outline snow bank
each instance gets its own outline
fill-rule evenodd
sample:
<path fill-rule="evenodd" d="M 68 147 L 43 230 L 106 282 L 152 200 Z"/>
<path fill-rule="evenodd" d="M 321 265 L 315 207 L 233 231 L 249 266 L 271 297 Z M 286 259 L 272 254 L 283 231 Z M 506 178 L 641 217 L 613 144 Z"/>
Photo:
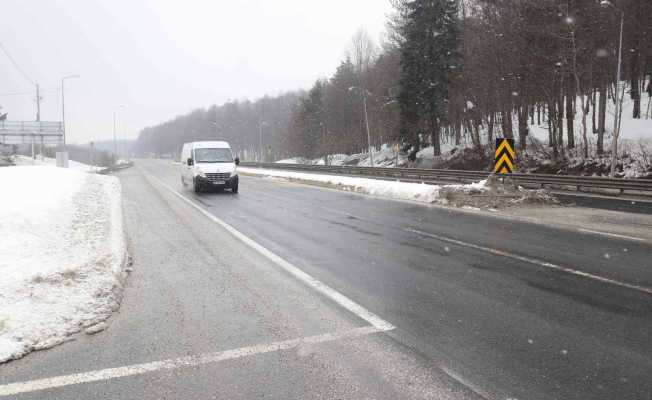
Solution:
<path fill-rule="evenodd" d="M 119 306 L 126 250 L 122 224 L 121 189 L 118 178 L 47 166 L 18 166 L 0 168 L 0 238 L 0 347 L 0 362 L 18 358 L 34 350 L 49 348 L 66 340 L 69 335 L 103 321 Z"/>
<path fill-rule="evenodd" d="M 34 165 L 49 166 L 56 166 L 56 159 L 47 157 L 43 157 L 37 156 L 35 160 L 30 157 L 19 155 L 15 155 L 17 156 L 13 156 L 12 160 L 16 165 L 21 166 L 30 166 Z M 103 167 L 93 166 L 79 162 L 69 160 L 69 169 L 86 172 L 97 172 L 103 169 Z"/>
<path fill-rule="evenodd" d="M 558 204 L 557 199 L 544 189 L 538 190 L 530 190 L 520 187 L 506 178 L 504 182 L 495 177 L 468 184 L 433 185 L 334 175 L 317 174 L 269 169 L 245 168 L 240 167 L 238 171 L 244 174 L 306 182 L 333 187 L 346 191 L 350 191 L 393 199 L 416 201 L 426 203 L 436 203 L 455 207 L 492 210 L 528 204 L 551 205 Z"/>
<path fill-rule="evenodd" d="M 439 199 L 439 194 L 440 186 L 432 185 L 391 181 L 364 178 L 319 174 L 313 174 L 281 170 L 249 168 L 239 167 L 238 171 L 245 174 L 304 181 L 334 186 L 342 190 L 350 191 L 388 198 L 404 200 L 409 200 L 428 203 L 433 203 Z"/>

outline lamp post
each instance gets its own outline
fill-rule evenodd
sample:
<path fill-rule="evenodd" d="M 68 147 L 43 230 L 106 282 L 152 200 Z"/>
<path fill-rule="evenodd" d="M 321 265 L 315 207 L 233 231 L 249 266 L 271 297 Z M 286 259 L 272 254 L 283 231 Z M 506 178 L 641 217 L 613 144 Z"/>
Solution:
<path fill-rule="evenodd" d="M 66 151 L 66 133 L 65 110 L 65 93 L 64 86 L 65 80 L 69 79 L 78 78 L 81 76 L 77 75 L 67 75 L 69 76 L 64 76 L 61 80 L 61 88 L 62 110 L 62 121 L 63 139 L 63 143 L 64 151 Z"/>
<path fill-rule="evenodd" d="M 619 40 L 618 59 L 616 77 L 615 86 L 616 84 L 615 97 L 614 129 L 612 143 L 612 155 L 610 175 L 611 179 L 615 177 L 615 171 L 617 159 L 617 143 L 620 132 L 620 118 L 622 113 L 619 95 L 619 89 L 621 73 L 622 55 L 624 20 L 624 11 L 618 8 L 609 0 L 602 0 L 599 5 L 603 8 L 611 8 L 620 13 L 621 18 L 620 25 L 620 33 Z"/>
<path fill-rule="evenodd" d="M 263 138 L 263 126 L 268 126 L 268 123 L 265 121 L 261 121 L 259 124 L 259 142 L 261 162 L 264 162 L 264 157 Z"/>
<path fill-rule="evenodd" d="M 115 157 L 119 157 L 118 152 L 117 138 L 116 127 L 116 115 L 117 109 L 121 109 L 125 108 L 125 104 L 120 104 L 113 112 L 113 133 L 114 147 L 114 151 Z"/>
<path fill-rule="evenodd" d="M 349 91 L 358 90 L 361 92 L 363 101 L 363 107 L 365 122 L 366 132 L 367 136 L 368 146 L 370 157 L 370 166 L 372 167 L 374 166 L 373 151 L 371 144 L 370 136 L 370 132 L 367 108 L 367 90 L 359 88 L 355 86 L 349 87 Z"/>

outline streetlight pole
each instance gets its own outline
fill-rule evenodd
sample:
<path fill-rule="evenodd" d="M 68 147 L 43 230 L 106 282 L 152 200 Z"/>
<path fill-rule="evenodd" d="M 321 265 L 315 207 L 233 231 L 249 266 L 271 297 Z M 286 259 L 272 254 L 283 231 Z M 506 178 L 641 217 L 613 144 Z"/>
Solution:
<path fill-rule="evenodd" d="M 370 130 L 368 117 L 367 104 L 367 97 L 365 92 L 363 89 L 363 104 L 365 121 L 368 144 L 370 156 L 370 165 L 372 168 L 375 164 L 374 165 L 373 150 L 371 145 L 370 134 Z"/>
<path fill-rule="evenodd" d="M 620 120 L 622 112 L 620 102 L 621 102 L 619 90 L 621 73 L 622 55 L 624 20 L 625 15 L 624 11 L 618 8 L 609 0 L 602 0 L 599 5 L 604 8 L 611 7 L 615 10 L 620 13 L 621 18 L 620 25 L 620 33 L 619 40 L 618 59 L 615 86 L 615 92 L 614 96 L 615 102 L 614 129 L 612 141 L 612 156 L 610 174 L 610 178 L 614 178 L 617 160 L 617 143 L 620 132 Z"/>
<path fill-rule="evenodd" d="M 81 76 L 77 75 L 67 75 L 69 76 L 64 76 L 61 80 L 61 88 L 62 110 L 62 120 L 63 140 L 63 144 L 64 150 L 65 152 L 67 148 L 66 145 L 66 131 L 65 108 L 65 91 L 64 86 L 65 80 L 74 78 L 78 78 Z"/>
<path fill-rule="evenodd" d="M 374 165 L 373 151 L 371 143 L 370 134 L 370 130 L 368 117 L 367 104 L 367 93 L 366 89 L 353 86 L 349 88 L 349 91 L 355 90 L 359 90 L 361 92 L 363 101 L 363 107 L 365 122 L 366 132 L 368 144 L 368 148 L 370 157 L 370 166 L 373 167 Z"/>
<path fill-rule="evenodd" d="M 114 153 L 117 158 L 117 146 L 116 127 L 116 112 L 114 109 L 113 114 L 113 133 L 114 149 Z"/>
<path fill-rule="evenodd" d="M 264 163 L 264 159 L 263 136 L 263 126 L 264 126 L 268 125 L 266 121 L 261 121 L 259 124 L 259 137 L 260 157 L 260 161 Z"/>
<path fill-rule="evenodd" d="M 114 109 L 113 114 L 113 134 L 114 148 L 114 152 L 116 159 L 119 158 L 118 151 L 117 139 L 116 124 L 116 109 Z M 125 106 L 126 105 L 122 104 L 118 106 L 118 109 L 121 109 L 125 107 Z"/>

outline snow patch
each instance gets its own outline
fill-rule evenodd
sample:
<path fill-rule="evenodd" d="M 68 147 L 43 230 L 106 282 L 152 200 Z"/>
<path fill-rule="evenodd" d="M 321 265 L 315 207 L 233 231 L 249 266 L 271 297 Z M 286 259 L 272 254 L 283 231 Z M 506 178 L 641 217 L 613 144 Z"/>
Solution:
<path fill-rule="evenodd" d="M 3 194 L 0 198 L 0 277 L 0 362 L 18 358 L 34 350 L 45 349 L 66 341 L 73 334 L 104 321 L 118 308 L 121 297 L 126 247 L 122 223 L 121 188 L 117 178 L 50 166 L 15 166 L 0 169 L 0 184 Z"/>
<path fill-rule="evenodd" d="M 12 161 L 15 165 L 20 166 L 56 166 L 56 159 L 47 157 L 37 156 L 34 160 L 30 157 L 25 156 L 21 155 L 16 155 L 12 157 Z M 79 162 L 71 160 L 69 160 L 69 169 L 85 172 L 97 172 L 103 169 L 103 167 L 93 166 Z"/>
<path fill-rule="evenodd" d="M 280 170 L 248 168 L 240 167 L 238 171 L 245 174 L 305 181 L 323 184 L 337 187 L 342 190 L 367 194 L 380 197 L 429 203 L 435 202 L 439 197 L 439 192 L 440 186 L 392 181 L 353 177 L 321 174 L 314 174 Z"/>

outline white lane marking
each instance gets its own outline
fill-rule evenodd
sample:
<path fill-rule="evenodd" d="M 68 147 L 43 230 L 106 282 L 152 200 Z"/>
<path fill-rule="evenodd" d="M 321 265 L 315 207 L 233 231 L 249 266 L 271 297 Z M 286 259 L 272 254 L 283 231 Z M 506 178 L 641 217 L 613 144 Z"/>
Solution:
<path fill-rule="evenodd" d="M 589 273 L 565 267 L 537 259 L 518 255 L 500 250 L 458 240 L 430 233 L 411 228 L 402 228 L 403 231 L 413 233 L 422 236 L 433 238 L 442 241 L 478 250 L 524 262 L 562 272 L 596 280 L 606 283 L 630 289 L 648 294 L 652 294 L 652 288 L 645 287 L 631 284 Z"/>
<path fill-rule="evenodd" d="M 599 235 L 604 236 L 617 238 L 636 241 L 640 241 L 643 242 L 647 240 L 643 238 L 624 235 L 606 232 L 587 229 L 581 228 L 577 228 L 578 231 L 583 233 L 587 233 Z"/>
<path fill-rule="evenodd" d="M 383 331 L 372 326 L 368 326 L 337 333 L 330 333 L 245 347 L 223 351 L 189 356 L 152 362 L 99 370 L 21 382 L 0 385 L 0 397 L 9 396 L 73 385 L 102 381 L 143 374 L 164 370 L 171 370 L 196 366 L 241 358 L 296 348 L 303 345 L 316 344 L 360 337 Z"/>
<path fill-rule="evenodd" d="M 157 183 L 213 221 L 222 227 L 238 239 L 301 281 L 367 322 L 381 331 L 388 331 L 394 329 L 394 326 L 337 291 L 313 277 L 256 242 L 245 235 L 178 192 L 174 189 L 165 183 L 141 169 L 145 177 Z"/>

